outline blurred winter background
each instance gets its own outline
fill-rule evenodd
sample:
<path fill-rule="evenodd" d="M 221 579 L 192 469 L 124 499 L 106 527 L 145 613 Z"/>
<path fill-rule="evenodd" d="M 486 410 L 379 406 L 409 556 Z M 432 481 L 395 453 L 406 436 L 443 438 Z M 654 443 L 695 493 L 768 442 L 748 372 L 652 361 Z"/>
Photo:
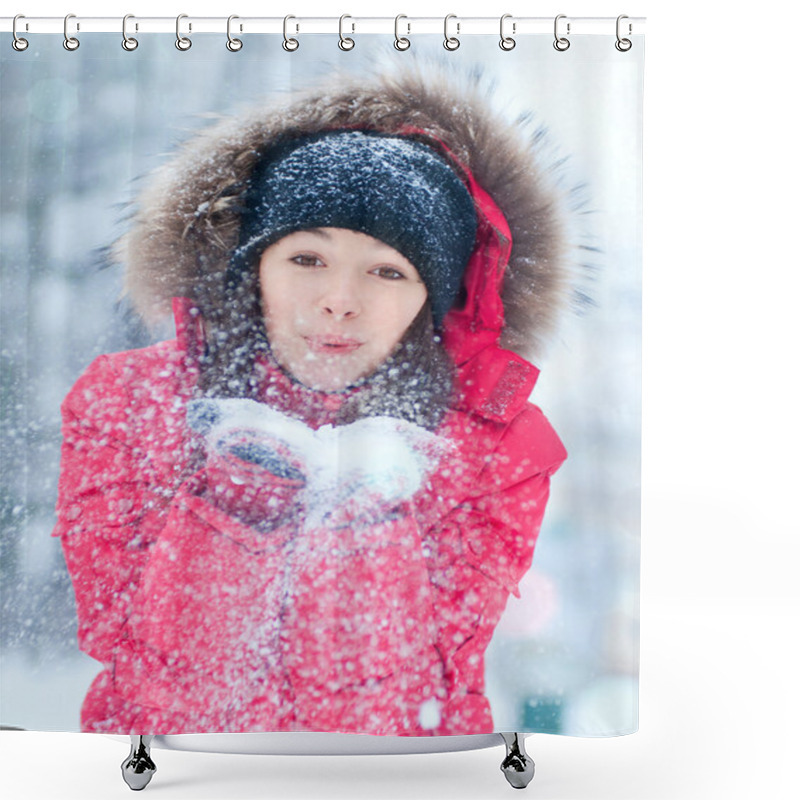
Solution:
<path fill-rule="evenodd" d="M 191 51 L 177 52 L 172 35 L 147 35 L 133 53 L 122 50 L 118 34 L 90 34 L 76 53 L 65 53 L 59 36 L 36 36 L 27 52 L 2 51 L 0 243 L 0 332 L 2 423 L 0 434 L 1 606 L 0 718 L 3 724 L 39 730 L 78 730 L 79 704 L 99 665 L 76 650 L 73 596 L 58 541 L 52 538 L 60 446 L 59 403 L 75 379 L 97 354 L 144 345 L 152 339 L 120 303 L 120 271 L 104 267 L 103 249 L 124 229 L 124 206 L 135 193 L 138 180 L 212 114 L 230 114 L 342 67 L 367 74 L 377 62 L 399 62 L 426 51 L 462 70 L 481 63 L 497 82 L 494 99 L 510 115 L 529 108 L 548 130 L 547 158 L 579 207 L 571 220 L 577 259 L 591 265 L 582 286 L 594 303 L 567 318 L 541 367 L 543 371 L 532 400 L 542 407 L 567 446 L 570 458 L 556 476 L 532 570 L 523 582 L 521 600 L 511 600 L 487 655 L 487 682 L 497 730 L 529 730 L 593 736 L 631 732 L 637 727 L 640 425 L 640 115 L 641 49 L 620 55 L 605 37 L 591 37 L 569 61 L 553 49 L 551 37 L 532 37 L 511 53 L 498 50 L 496 36 L 466 38 L 457 52 L 444 54 L 440 37 L 416 37 L 409 53 L 395 54 L 387 37 L 360 36 L 353 52 L 339 52 L 335 36 L 317 35 L 289 55 L 280 48 L 280 36 L 249 36 L 241 53 L 229 54 L 218 36 L 196 36 Z"/>

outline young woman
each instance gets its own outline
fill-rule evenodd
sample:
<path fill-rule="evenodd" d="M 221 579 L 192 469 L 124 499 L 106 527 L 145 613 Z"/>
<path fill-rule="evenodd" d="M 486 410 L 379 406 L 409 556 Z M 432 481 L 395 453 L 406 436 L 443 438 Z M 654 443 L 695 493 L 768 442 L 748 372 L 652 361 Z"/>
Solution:
<path fill-rule="evenodd" d="M 147 733 L 301 730 L 402 735 L 467 734 L 493 731 L 491 712 L 484 690 L 484 653 L 507 600 L 530 565 L 553 475 L 567 454 L 540 410 L 528 401 L 539 371 L 515 350 L 534 351 L 549 334 L 566 286 L 557 199 L 545 186 L 520 131 L 492 116 L 477 96 L 408 76 L 398 81 L 326 91 L 204 131 L 154 176 L 116 253 L 126 266 L 127 290 L 146 319 L 173 308 L 177 337 L 143 349 L 101 356 L 82 375 L 65 400 L 58 525 L 77 600 L 80 648 L 104 664 L 82 707 L 82 727 L 90 732 Z"/>

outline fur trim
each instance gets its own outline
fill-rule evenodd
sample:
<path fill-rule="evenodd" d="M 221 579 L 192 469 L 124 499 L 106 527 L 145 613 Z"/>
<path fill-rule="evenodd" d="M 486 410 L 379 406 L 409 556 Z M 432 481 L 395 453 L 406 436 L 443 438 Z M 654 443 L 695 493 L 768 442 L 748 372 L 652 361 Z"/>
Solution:
<path fill-rule="evenodd" d="M 418 67 L 410 69 L 399 67 L 370 83 L 340 77 L 303 94 L 292 93 L 290 103 L 258 108 L 246 116 L 220 121 L 187 141 L 169 161 L 154 172 L 139 197 L 131 228 L 114 246 L 113 258 L 125 265 L 125 288 L 138 312 L 151 324 L 169 313 L 172 296 L 196 297 L 204 275 L 226 263 L 238 237 L 237 202 L 260 151 L 280 137 L 295 136 L 337 127 L 362 126 L 390 132 L 409 126 L 424 130 L 445 143 L 503 211 L 512 232 L 513 248 L 502 290 L 506 321 L 500 344 L 529 358 L 539 358 L 569 295 L 571 280 L 564 229 L 566 200 L 557 189 L 553 172 L 542 167 L 538 155 L 541 131 L 533 130 L 526 116 L 511 121 L 491 110 L 492 85 L 475 73 L 458 78 Z"/>

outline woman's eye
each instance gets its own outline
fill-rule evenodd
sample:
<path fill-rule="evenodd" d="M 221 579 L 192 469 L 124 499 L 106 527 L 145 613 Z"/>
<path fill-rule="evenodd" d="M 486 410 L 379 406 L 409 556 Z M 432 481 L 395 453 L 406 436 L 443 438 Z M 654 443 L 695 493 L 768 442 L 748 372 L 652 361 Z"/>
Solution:
<path fill-rule="evenodd" d="M 291 258 L 291 261 L 301 266 L 321 266 L 323 262 L 316 256 L 311 254 L 300 254 Z"/>
<path fill-rule="evenodd" d="M 385 266 L 376 268 L 374 272 L 383 278 L 386 278 L 392 280 L 397 280 L 405 278 L 405 275 L 393 267 Z"/>

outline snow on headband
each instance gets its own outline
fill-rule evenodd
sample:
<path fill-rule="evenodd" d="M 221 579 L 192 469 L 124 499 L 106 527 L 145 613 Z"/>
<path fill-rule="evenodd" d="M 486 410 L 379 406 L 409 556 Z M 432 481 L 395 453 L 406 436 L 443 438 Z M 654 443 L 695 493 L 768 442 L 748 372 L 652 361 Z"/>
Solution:
<path fill-rule="evenodd" d="M 360 130 L 339 130 L 290 140 L 267 151 L 252 171 L 244 197 L 238 245 L 231 259 L 228 272 L 229 285 L 237 285 L 244 271 L 252 268 L 254 257 L 280 238 L 298 230 L 322 227 L 344 228 L 368 234 L 399 251 L 414 265 L 427 287 L 435 326 L 440 328 L 445 314 L 453 305 L 474 245 L 477 226 L 476 212 L 469 191 L 445 158 L 423 143 L 410 138 Z"/>

